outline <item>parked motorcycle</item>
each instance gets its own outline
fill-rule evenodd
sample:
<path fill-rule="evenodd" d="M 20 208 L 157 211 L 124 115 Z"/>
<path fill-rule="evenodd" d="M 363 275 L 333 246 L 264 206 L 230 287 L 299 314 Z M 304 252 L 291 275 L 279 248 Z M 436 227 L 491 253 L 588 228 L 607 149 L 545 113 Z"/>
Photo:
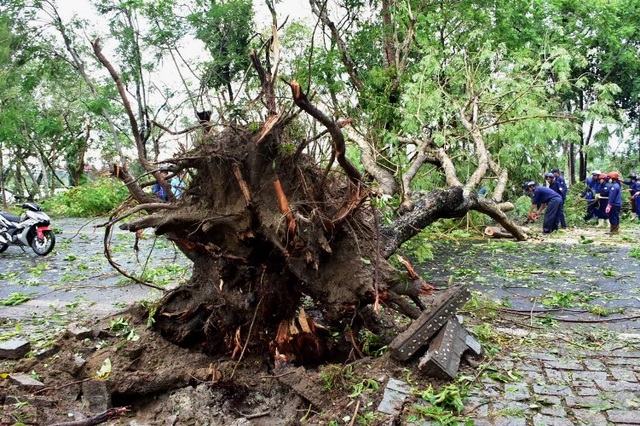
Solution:
<path fill-rule="evenodd" d="M 55 245 L 55 236 L 50 227 L 50 217 L 44 212 L 36 202 L 28 202 L 20 206 L 26 210 L 19 216 L 0 211 L 0 253 L 4 252 L 10 245 L 21 246 L 30 246 L 37 255 L 44 256 L 50 253 L 53 249 Z"/>

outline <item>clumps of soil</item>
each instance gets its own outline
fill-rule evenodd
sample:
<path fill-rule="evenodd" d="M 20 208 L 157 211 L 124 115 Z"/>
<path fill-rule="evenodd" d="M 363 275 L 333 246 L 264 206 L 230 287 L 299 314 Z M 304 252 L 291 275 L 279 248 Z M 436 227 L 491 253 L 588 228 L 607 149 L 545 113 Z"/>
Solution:
<path fill-rule="evenodd" d="M 404 379 L 407 365 L 400 365 L 385 355 L 378 358 L 366 358 L 344 365 L 325 365 L 312 370 L 289 364 L 275 370 L 273 361 L 268 354 L 248 353 L 239 361 L 224 357 L 215 358 L 174 345 L 146 326 L 146 311 L 138 306 L 114 316 L 89 324 L 90 336 L 80 338 L 68 332 L 57 341 L 56 345 L 35 356 L 12 362 L 0 361 L 0 424 L 25 424 L 50 425 L 87 419 L 113 407 L 129 407 L 126 415 L 111 419 L 105 424 L 114 425 L 294 425 L 299 424 L 318 425 L 353 416 L 358 402 L 360 415 L 375 412 L 382 397 L 387 380 L 392 377 Z M 15 383 L 9 376 L 20 373 L 29 375 L 43 383 L 42 387 L 28 387 Z M 380 386 L 365 389 L 355 396 L 353 391 L 364 379 L 374 379 Z M 376 412 L 377 425 L 390 421 L 382 414 Z M 128 325 L 117 330 L 112 326 L 115 322 Z M 425 388 L 431 380 L 425 378 Z"/>

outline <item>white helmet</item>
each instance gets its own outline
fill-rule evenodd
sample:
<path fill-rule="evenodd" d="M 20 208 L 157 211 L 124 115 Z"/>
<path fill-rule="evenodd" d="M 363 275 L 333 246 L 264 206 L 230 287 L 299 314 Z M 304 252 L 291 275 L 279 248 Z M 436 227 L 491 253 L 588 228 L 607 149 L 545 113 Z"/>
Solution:
<path fill-rule="evenodd" d="M 602 172 L 599 170 L 594 170 L 592 173 L 592 175 L 600 175 Z"/>

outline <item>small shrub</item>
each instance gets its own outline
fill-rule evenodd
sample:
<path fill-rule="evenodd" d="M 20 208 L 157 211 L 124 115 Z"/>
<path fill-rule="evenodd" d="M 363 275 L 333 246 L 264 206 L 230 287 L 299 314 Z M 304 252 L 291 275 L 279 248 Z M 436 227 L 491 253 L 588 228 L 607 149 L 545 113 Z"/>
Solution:
<path fill-rule="evenodd" d="M 76 187 L 72 188 L 68 191 L 57 195 L 43 203 L 43 209 L 52 215 L 72 217 L 92 217 L 108 215 L 111 211 L 123 202 L 129 194 L 126 187 L 121 183 L 113 179 L 104 178 Z"/>

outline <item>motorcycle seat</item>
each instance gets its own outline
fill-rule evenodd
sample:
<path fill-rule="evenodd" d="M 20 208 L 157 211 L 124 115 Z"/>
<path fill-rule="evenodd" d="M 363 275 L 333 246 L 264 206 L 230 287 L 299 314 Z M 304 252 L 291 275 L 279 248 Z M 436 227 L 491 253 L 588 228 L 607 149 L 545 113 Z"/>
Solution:
<path fill-rule="evenodd" d="M 4 217 L 7 220 L 15 223 L 19 223 L 20 221 L 20 217 L 9 213 L 4 212 L 0 212 L 0 215 Z"/>

